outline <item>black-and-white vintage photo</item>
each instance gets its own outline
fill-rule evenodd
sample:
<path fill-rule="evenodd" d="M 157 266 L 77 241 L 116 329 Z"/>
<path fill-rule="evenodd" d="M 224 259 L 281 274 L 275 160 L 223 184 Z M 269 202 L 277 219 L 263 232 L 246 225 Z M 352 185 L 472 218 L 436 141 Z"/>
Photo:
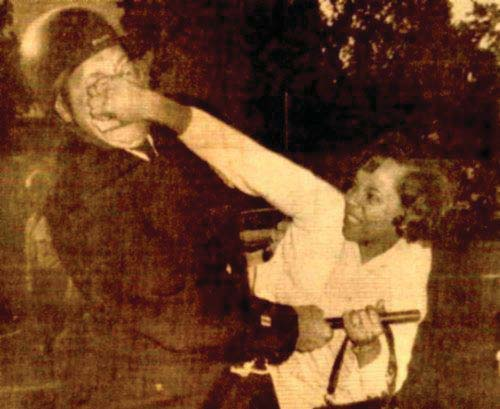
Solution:
<path fill-rule="evenodd" d="M 500 0 L 0 0 L 0 409 L 495 409 L 500 403 Z"/>

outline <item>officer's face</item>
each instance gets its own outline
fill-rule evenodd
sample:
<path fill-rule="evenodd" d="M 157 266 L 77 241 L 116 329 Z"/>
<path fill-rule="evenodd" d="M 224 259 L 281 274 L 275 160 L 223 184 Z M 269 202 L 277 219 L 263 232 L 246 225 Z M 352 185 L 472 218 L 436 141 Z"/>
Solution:
<path fill-rule="evenodd" d="M 88 89 L 103 77 L 120 75 L 131 81 L 138 83 L 145 81 L 131 62 L 121 46 L 113 46 L 103 50 L 86 60 L 73 71 L 67 80 L 66 87 L 72 118 L 77 125 L 85 131 L 88 141 L 102 145 L 121 148 L 134 148 L 143 143 L 148 131 L 146 122 L 123 123 L 115 119 L 96 119 L 90 113 Z"/>
<path fill-rule="evenodd" d="M 397 187 L 401 178 L 407 173 L 407 168 L 390 159 L 386 159 L 372 172 L 362 168 L 358 171 L 352 188 L 347 192 L 343 232 L 346 239 L 360 243 L 387 240 L 391 241 L 398 237 L 392 221 L 397 217 L 403 215 L 403 209 Z"/>

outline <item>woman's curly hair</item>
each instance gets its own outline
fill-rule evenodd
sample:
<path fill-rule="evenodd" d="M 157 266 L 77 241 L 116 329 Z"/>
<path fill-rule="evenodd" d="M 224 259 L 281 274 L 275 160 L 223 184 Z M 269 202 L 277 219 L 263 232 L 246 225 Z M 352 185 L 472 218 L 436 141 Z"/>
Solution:
<path fill-rule="evenodd" d="M 398 133 L 389 133 L 382 138 L 370 149 L 371 157 L 361 167 L 364 171 L 373 172 L 386 160 L 391 159 L 409 170 L 401 178 L 398 185 L 398 191 L 404 211 L 404 215 L 397 218 L 393 221 L 398 234 L 409 242 L 420 240 L 425 241 L 435 241 L 439 239 L 443 231 L 443 224 L 449 211 L 453 206 L 456 193 L 455 185 L 448 176 L 445 169 L 438 160 L 420 158 L 416 157 L 415 148 L 403 142 L 404 136 Z"/>

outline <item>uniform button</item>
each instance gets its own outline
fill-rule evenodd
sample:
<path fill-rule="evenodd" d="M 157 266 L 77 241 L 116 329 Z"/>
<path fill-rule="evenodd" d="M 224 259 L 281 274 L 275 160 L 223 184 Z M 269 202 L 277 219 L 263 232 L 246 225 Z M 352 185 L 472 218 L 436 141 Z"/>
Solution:
<path fill-rule="evenodd" d="M 260 323 L 262 327 L 268 327 L 268 328 L 272 326 L 272 320 L 270 316 L 265 314 L 264 314 L 260 316 Z"/>
<path fill-rule="evenodd" d="M 160 383 L 156 383 L 155 385 L 155 389 L 157 392 L 161 392 L 164 391 L 164 385 Z"/>
<path fill-rule="evenodd" d="M 226 271 L 228 275 L 231 275 L 232 273 L 232 268 L 230 264 L 227 264 L 226 267 Z"/>

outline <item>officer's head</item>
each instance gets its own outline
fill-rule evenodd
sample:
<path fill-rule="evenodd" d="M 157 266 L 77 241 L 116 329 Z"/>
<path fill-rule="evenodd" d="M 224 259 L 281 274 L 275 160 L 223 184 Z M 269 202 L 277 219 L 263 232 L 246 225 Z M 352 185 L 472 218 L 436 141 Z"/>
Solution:
<path fill-rule="evenodd" d="M 53 109 L 67 122 L 73 122 L 84 131 L 82 135 L 87 141 L 101 145 L 123 148 L 132 148 L 141 144 L 147 133 L 147 125 L 142 122 L 125 124 L 110 118 L 93 118 L 90 113 L 88 89 L 99 79 L 106 76 L 121 75 L 132 81 L 140 82 L 144 81 L 143 76 L 138 72 L 120 43 L 120 38 L 114 28 L 101 16 L 93 11 L 81 8 L 63 8 L 46 13 L 33 22 L 24 33 L 21 44 L 22 67 L 28 82 L 40 102 L 48 109 Z"/>

